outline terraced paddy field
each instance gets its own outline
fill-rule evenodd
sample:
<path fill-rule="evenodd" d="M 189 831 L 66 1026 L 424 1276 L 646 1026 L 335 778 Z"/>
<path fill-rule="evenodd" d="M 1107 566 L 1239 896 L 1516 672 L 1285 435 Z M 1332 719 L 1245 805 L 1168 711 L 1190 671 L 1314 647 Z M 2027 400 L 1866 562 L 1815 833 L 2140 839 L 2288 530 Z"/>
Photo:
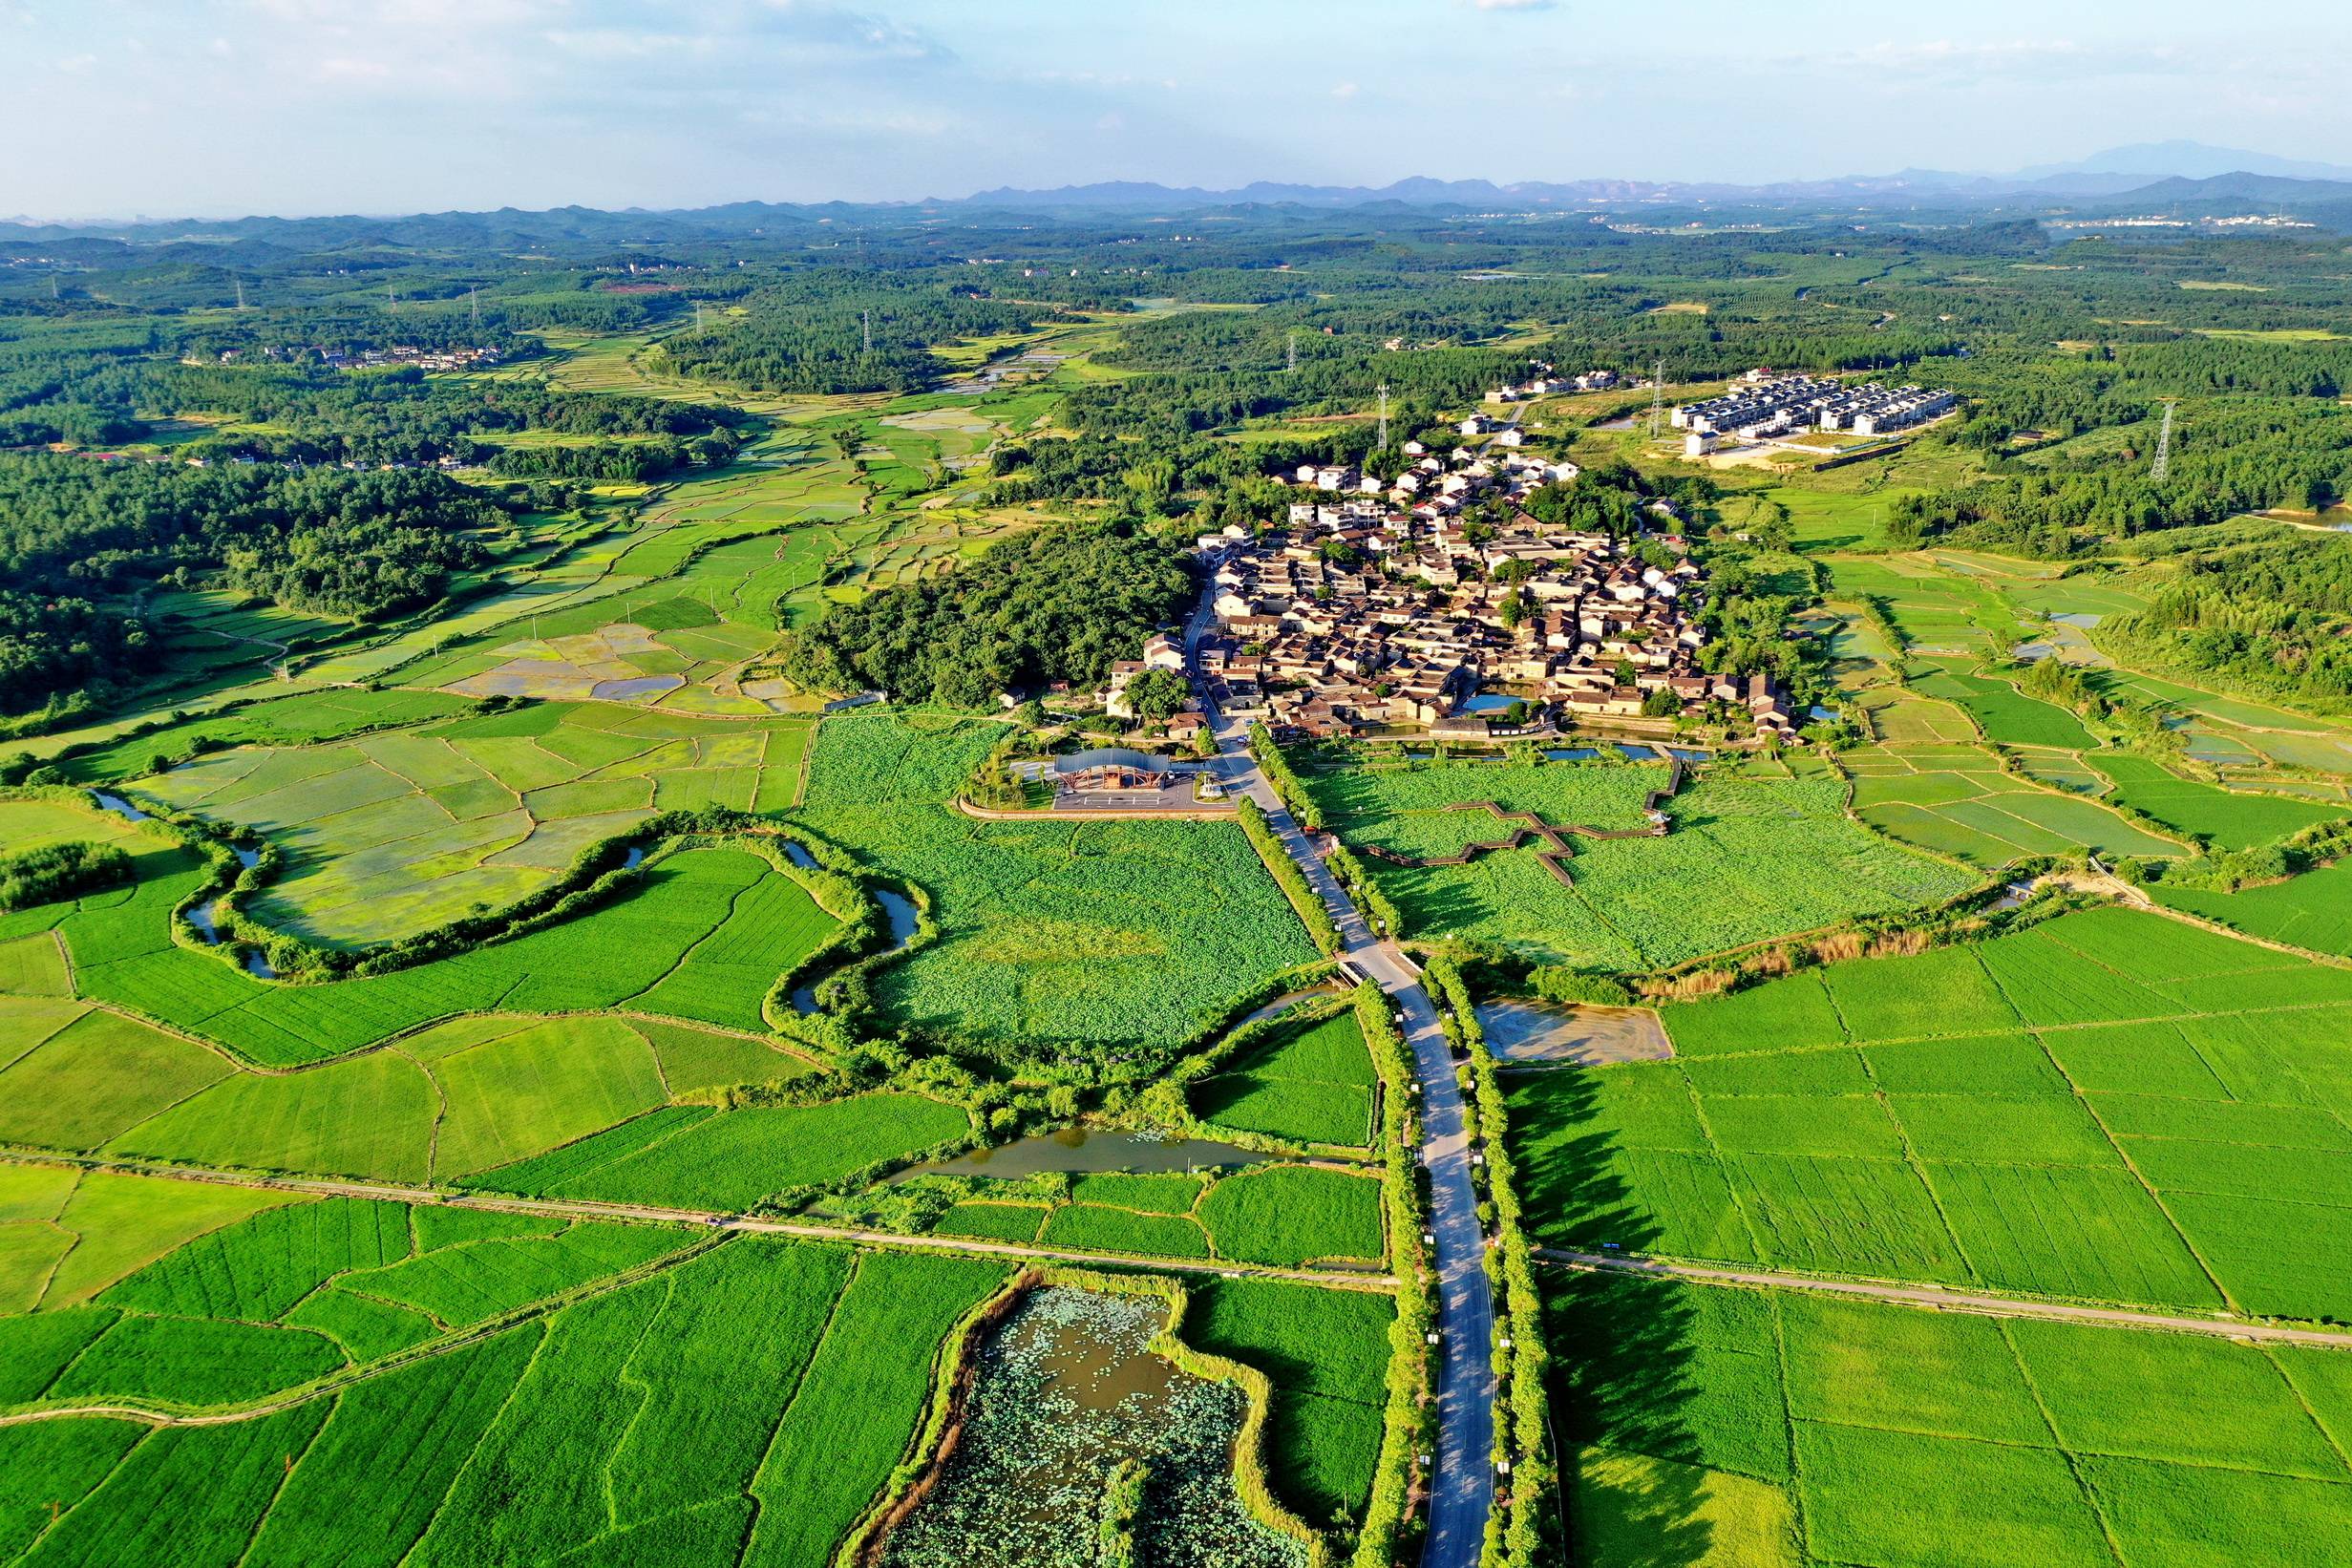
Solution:
<path fill-rule="evenodd" d="M 1832 780 L 1701 777 L 1663 806 L 1672 824 L 1667 836 L 1616 840 L 1572 839 L 1571 889 L 1545 868 L 1535 846 L 1479 856 L 1465 866 L 1409 867 L 1371 861 L 1373 877 L 1402 912 L 1409 938 L 1494 941 L 1540 961 L 1642 970 L 1856 916 L 1940 902 L 1975 885 L 1974 875 L 1884 838 L 1845 816 L 1842 784 Z M 1499 836 L 1491 816 L 1444 808 L 1494 798 L 1496 788 L 1553 820 L 1638 825 L 1641 796 L 1663 783 L 1663 769 L 1555 763 L 1518 771 L 1459 762 L 1407 772 L 1324 773 L 1309 780 L 1333 828 L 1349 843 L 1424 845 L 1417 853 Z"/>
<path fill-rule="evenodd" d="M 875 992 L 886 1015 L 899 1023 L 1029 1046 L 1055 1042 L 1133 1062 L 1168 1054 L 1221 1017 L 1231 1003 L 1283 969 L 1316 957 L 1297 918 L 1237 825 L 1207 822 L 980 822 L 949 805 L 1001 730 L 990 721 L 871 710 L 828 718 L 813 760 L 805 804 L 790 817 L 886 875 L 927 893 L 938 937 L 875 973 Z"/>
<path fill-rule="evenodd" d="M 1981 944 L 1835 965 L 1663 1011 L 1676 1060 L 1521 1075 L 1513 1083 L 1514 1131 L 1526 1201 L 1546 1242 L 2098 1301 L 2308 1319 L 2352 1316 L 2352 973 L 2151 914 L 2110 909 L 2076 913 Z"/>
<path fill-rule="evenodd" d="M 548 885 L 588 848 L 663 811 L 718 805 L 745 811 L 779 811 L 798 799 L 812 722 L 773 717 L 743 722 L 695 718 L 612 704 L 548 702 L 315 746 L 246 745 L 124 784 L 132 798 L 252 830 L 275 844 L 286 864 L 248 912 L 265 923 L 318 942 L 355 945 L 392 940 L 479 909 L 500 907 Z"/>
<path fill-rule="evenodd" d="M 122 841 L 136 852 L 137 884 L 0 918 L 0 943 L 12 957 L 0 975 L 22 1001 L 79 998 L 191 1036 L 190 1050 L 276 1070 L 319 1063 L 442 1020 L 497 1011 L 552 1014 L 624 1008 L 757 1035 L 767 1033 L 764 1005 L 776 982 L 836 931 L 839 924 L 783 866 L 745 850 L 697 849 L 650 860 L 633 891 L 590 913 L 427 964 L 375 976 L 305 985 L 261 982 L 217 956 L 174 943 L 168 916 L 201 885 L 206 875 L 186 851 L 145 837 Z M 20 831 L 25 821 L 12 803 L 0 816 L 0 830 Z"/>
<path fill-rule="evenodd" d="M 2177 858 L 2191 853 L 2188 843 L 2159 836 L 2098 801 L 2046 787 L 2002 769 L 1993 752 L 1970 741 L 1875 745 L 1839 755 L 1838 762 L 1854 780 L 1853 808 L 1858 817 L 1891 837 L 1993 871 L 2024 858 L 2090 852 L 2106 857 Z M 2104 789 L 2105 781 L 2078 763 L 2077 770 Z M 2041 778 L 2072 777 L 2073 773 L 2055 774 L 2037 767 Z"/>
<path fill-rule="evenodd" d="M 2084 759 L 2113 785 L 2116 798 L 2176 830 L 2198 837 L 2219 850 L 2236 850 L 2282 838 L 2327 821 L 2341 820 L 2348 813 L 2341 806 L 2229 789 L 2180 776 L 2151 758 L 2129 753 L 2100 752 Z"/>
<path fill-rule="evenodd" d="M 2352 1350 L 2253 1344 L 2128 1327 L 1972 1317 L 1896 1304 L 1561 1271 L 1545 1276 L 1559 1439 L 1576 1452 L 1570 1510 L 1575 1560 L 1603 1568 L 1653 1563 L 1940 1565 L 1997 1568 L 2022 1563 L 2275 1568 L 2344 1560 L 2340 1547 L 2352 1530 Z"/>

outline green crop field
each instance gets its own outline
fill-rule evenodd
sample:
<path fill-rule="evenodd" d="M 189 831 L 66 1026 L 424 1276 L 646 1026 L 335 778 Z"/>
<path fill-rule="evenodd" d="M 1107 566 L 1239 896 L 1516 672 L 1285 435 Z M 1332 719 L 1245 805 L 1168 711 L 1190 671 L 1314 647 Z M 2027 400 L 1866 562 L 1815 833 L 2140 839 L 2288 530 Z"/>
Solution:
<path fill-rule="evenodd" d="M 2178 776 L 2152 760 L 2129 753 L 2099 752 L 2087 760 L 2114 784 L 2116 798 L 2176 830 L 2207 839 L 2220 850 L 2236 850 L 2286 837 L 2320 823 L 2344 818 L 2346 811 L 2280 796 L 2234 791 Z"/>
<path fill-rule="evenodd" d="M 785 808 L 796 801 L 811 725 L 800 718 L 727 722 L 602 704 L 548 702 L 507 712 L 463 717 L 318 746 L 246 745 L 124 784 L 135 798 L 260 833 L 285 856 L 286 867 L 250 910 L 263 922 L 315 940 L 358 944 L 392 940 L 480 908 L 501 906 L 548 884 L 587 848 L 666 809 L 719 804 L 745 811 Z"/>
<path fill-rule="evenodd" d="M 1573 841 L 1572 891 L 1543 868 L 1536 846 L 1481 856 L 1467 865 L 1416 868 L 1373 862 L 1373 877 L 1401 910 L 1409 937 L 1497 942 L 1540 960 L 1611 968 L 1648 968 L 1863 914 L 1881 913 L 1941 901 L 1972 886 L 1972 876 L 1881 837 L 1844 815 L 1839 785 L 1824 781 L 1701 779 L 1665 804 L 1673 828 L 1664 837 Z M 1504 835 L 1485 813 L 1437 811 L 1441 803 L 1492 799 L 1490 780 L 1517 774 L 1562 775 L 1548 798 L 1621 808 L 1664 781 L 1661 769 L 1560 763 L 1515 771 L 1464 763 L 1383 774 L 1324 773 L 1311 782 L 1343 838 L 1376 842 L 1399 833 L 1446 834 L 1453 844 Z M 1522 799 L 1547 798 L 1531 785 Z M 1390 790 L 1409 791 L 1391 806 Z"/>
<path fill-rule="evenodd" d="M 443 960 L 374 977 L 300 985 L 262 984 L 217 958 L 174 943 L 168 912 L 199 887 L 203 875 L 185 852 L 147 839 L 137 859 L 141 879 L 130 898 L 115 892 L 0 918 L 0 943 L 53 929 L 62 938 L 79 995 L 146 1015 L 266 1067 L 312 1063 L 457 1013 L 498 1008 L 557 1013 L 625 1006 L 749 1030 L 762 1030 L 761 1005 L 773 983 L 828 937 L 837 924 L 787 873 L 766 858 L 738 850 L 696 849 L 650 860 L 630 893 L 586 914 Z"/>
<path fill-rule="evenodd" d="M 1853 806 L 1858 817 L 1894 838 L 1993 870 L 2027 857 L 2076 854 L 2086 850 L 2104 856 L 2179 857 L 2189 852 L 2184 844 L 2155 835 L 2100 802 L 2041 787 L 2003 769 L 1983 747 L 1966 742 L 1878 746 L 1841 756 L 1840 763 L 1854 779 Z"/>
<path fill-rule="evenodd" d="M 2320 1560 L 2352 1524 L 2352 1469 L 2344 1455 L 2352 1350 L 2256 1345 L 2129 1327 L 1980 1318 L 1784 1290 L 1760 1291 L 1563 1273 L 1547 1276 L 1547 1316 L 1556 1354 L 1556 1419 L 1579 1461 L 1572 1518 L 1576 1560 L 1605 1568 L 1655 1561 L 1659 1540 L 1698 1542 L 1706 1550 L 1676 1560 L 1760 1564 L 1933 1562 L 1959 1565 L 2154 1563 L 2274 1568 Z"/>
<path fill-rule="evenodd" d="M 2164 904 L 2258 937 L 2313 950 L 2352 957 L 2352 861 L 2340 861 L 2284 881 L 2229 892 L 2154 885 L 2153 894 Z"/>
<path fill-rule="evenodd" d="M 2151 915 L 2107 910 L 2074 914 L 1985 943 L 1839 964 L 1663 1011 L 1677 1059 L 1515 1078 L 1513 1133 L 1535 1227 L 1549 1241 L 2094 1300 L 2304 1318 L 2352 1315 L 2352 1278 L 2333 1241 L 2352 1235 L 2352 1140 L 2338 1118 L 2352 1106 L 2352 974 Z"/>
<path fill-rule="evenodd" d="M 1925 673 L 1913 676 L 1909 687 L 1931 697 L 1951 701 L 1968 711 L 1988 739 L 2001 745 L 2086 750 L 2096 743 L 2074 714 L 2062 708 L 2026 696 L 2008 681 L 1978 672 L 1954 660 L 1930 663 Z"/>
<path fill-rule="evenodd" d="M 158 1520 L 170 1519 L 170 1561 L 216 1560 L 217 1552 L 271 1564 L 516 1561 L 586 1553 L 604 1562 L 682 1560 L 682 1556 L 792 1563 L 820 1559 L 885 1482 L 928 1397 L 937 1342 L 1006 1277 L 1002 1265 L 746 1237 L 697 1253 L 689 1231 L 625 1226 L 553 1269 L 513 1249 L 560 1247 L 591 1226 L 549 1237 L 466 1240 L 412 1251 L 412 1215 L 398 1206 L 332 1199 L 272 1212 L 208 1237 L 121 1281 L 94 1307 L 2 1318 L 13 1405 L 30 1409 L 101 1396 L 155 1409 L 208 1408 L 228 1420 L 180 1430 L 85 1416 L 0 1429 L 0 1491 L 18 1503 L 0 1515 L 0 1550 L 32 1563 L 162 1560 Z M 331 1321 L 313 1302 L 377 1302 L 386 1290 L 427 1300 L 434 1313 L 402 1365 L 337 1383 L 274 1415 L 275 1394 L 388 1352 L 388 1342 L 360 1349 L 305 1324 Z M 490 1307 L 522 1315 L 484 1339 L 445 1334 Z"/>
<path fill-rule="evenodd" d="M 1302 926 L 1237 825 L 1184 822 L 979 822 L 948 805 L 999 731 L 991 723 L 879 712 L 828 718 L 813 762 L 807 803 L 794 819 L 931 896 L 940 939 L 876 975 L 877 997 L 894 1021 L 1004 1040 L 1166 1051 L 1221 1015 L 1234 997 L 1279 970 L 1315 956 Z"/>
<path fill-rule="evenodd" d="M 1194 1091 L 1195 1112 L 1210 1123 L 1307 1143 L 1366 1146 L 1371 1134 L 1373 1096 L 1378 1085 L 1360 1026 L 1352 1011 L 1344 1011 L 1320 1023 L 1298 1028 L 1252 1052 L 1203 1082 Z"/>
<path fill-rule="evenodd" d="M 1195 1289 L 1180 1333 L 1198 1348 L 1252 1365 L 1268 1373 L 1277 1388 L 1267 1442 L 1278 1490 L 1304 1518 L 1319 1519 L 1357 1515 L 1368 1496 L 1382 1436 L 1381 1409 L 1394 1304 L 1385 1294 L 1326 1289 L 1271 1281 L 1242 1279 L 1211 1282 Z"/>

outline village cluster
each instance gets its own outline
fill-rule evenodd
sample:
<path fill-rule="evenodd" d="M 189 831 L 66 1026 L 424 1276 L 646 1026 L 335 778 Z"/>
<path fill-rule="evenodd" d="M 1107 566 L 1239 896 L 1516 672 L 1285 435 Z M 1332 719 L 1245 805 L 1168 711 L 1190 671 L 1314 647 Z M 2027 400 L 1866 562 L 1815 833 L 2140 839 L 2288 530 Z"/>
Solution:
<path fill-rule="evenodd" d="M 1442 457 L 1410 444 L 1411 466 L 1388 483 L 1351 469 L 1306 464 L 1286 477 L 1314 496 L 1289 505 L 1286 528 L 1254 536 L 1236 526 L 1200 538 L 1197 547 L 1213 582 L 1214 628 L 1196 647 L 1197 673 L 1220 711 L 1261 719 L 1275 729 L 1325 737 L 1416 726 L 1439 736 L 1480 737 L 1547 729 L 1557 719 L 1653 721 L 1704 716 L 1714 703 L 1744 710 L 1757 732 L 1792 738 L 1795 725 L 1765 677 L 1702 670 L 1696 661 L 1706 637 L 1696 622 L 1706 581 L 1677 532 L 1646 536 L 1663 549 L 1645 561 L 1638 543 L 1545 524 L 1516 504 L 1542 484 L 1574 480 L 1577 467 L 1516 451 L 1459 447 Z M 1677 526 L 1670 505 L 1653 501 L 1662 527 Z M 1144 666 L 1114 674 L 1115 689 Z"/>
<path fill-rule="evenodd" d="M 1957 394 L 1950 391 L 1842 382 L 1801 375 L 1776 376 L 1760 370 L 1748 371 L 1733 389 L 1717 397 L 1675 407 L 1668 417 L 1672 428 L 1685 432 L 1685 455 L 1705 456 L 1726 438 L 1755 442 L 1813 431 L 1847 432 L 1863 436 L 1885 435 L 1936 419 L 1957 408 Z"/>
<path fill-rule="evenodd" d="M 340 371 L 361 371 L 412 365 L 428 371 L 452 371 L 495 366 L 502 361 L 498 350 L 483 347 L 461 347 L 443 350 L 430 350 L 412 345 L 394 345 L 387 349 L 351 351 L 316 346 L 306 349 L 286 349 L 269 345 L 255 350 L 255 357 L 271 362 L 293 362 L 307 355 L 315 356 L 324 366 Z M 244 350 L 230 349 L 219 351 L 219 363 L 235 364 L 246 356 Z"/>

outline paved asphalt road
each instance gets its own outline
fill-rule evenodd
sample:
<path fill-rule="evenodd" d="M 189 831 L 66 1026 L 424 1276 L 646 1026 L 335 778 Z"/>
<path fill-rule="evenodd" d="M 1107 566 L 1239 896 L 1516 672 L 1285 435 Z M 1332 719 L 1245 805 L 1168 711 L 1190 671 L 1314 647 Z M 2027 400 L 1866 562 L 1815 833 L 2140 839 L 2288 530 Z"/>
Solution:
<path fill-rule="evenodd" d="M 1213 764 L 1232 793 L 1248 794 L 1264 811 L 1282 843 L 1332 914 L 1345 941 L 1343 957 L 1388 993 L 1414 1058 L 1421 1088 L 1424 1140 L 1422 1155 L 1432 1182 L 1431 1228 L 1439 1283 L 1439 1327 L 1442 1334 L 1437 1442 L 1424 1568 L 1476 1568 L 1494 1495 L 1492 1457 L 1496 1384 L 1491 1362 L 1494 1335 L 1493 1303 L 1484 1266 L 1486 1240 L 1477 1221 L 1463 1103 L 1436 1011 L 1419 984 L 1419 973 L 1396 943 L 1376 938 L 1247 752 L 1247 723 L 1213 712 L 1218 755 Z M 1211 625 L 1207 593 L 1187 627 L 1187 657 Z"/>

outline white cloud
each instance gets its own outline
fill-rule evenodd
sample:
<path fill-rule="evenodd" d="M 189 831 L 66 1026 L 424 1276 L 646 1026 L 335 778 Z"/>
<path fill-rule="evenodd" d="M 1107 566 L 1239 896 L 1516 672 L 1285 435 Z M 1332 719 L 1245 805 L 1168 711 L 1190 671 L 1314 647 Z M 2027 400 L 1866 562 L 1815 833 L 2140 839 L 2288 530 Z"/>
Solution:
<path fill-rule="evenodd" d="M 1508 12 L 1531 12 L 1556 10 L 1556 0 L 1459 0 L 1472 9 L 1482 11 Z"/>

